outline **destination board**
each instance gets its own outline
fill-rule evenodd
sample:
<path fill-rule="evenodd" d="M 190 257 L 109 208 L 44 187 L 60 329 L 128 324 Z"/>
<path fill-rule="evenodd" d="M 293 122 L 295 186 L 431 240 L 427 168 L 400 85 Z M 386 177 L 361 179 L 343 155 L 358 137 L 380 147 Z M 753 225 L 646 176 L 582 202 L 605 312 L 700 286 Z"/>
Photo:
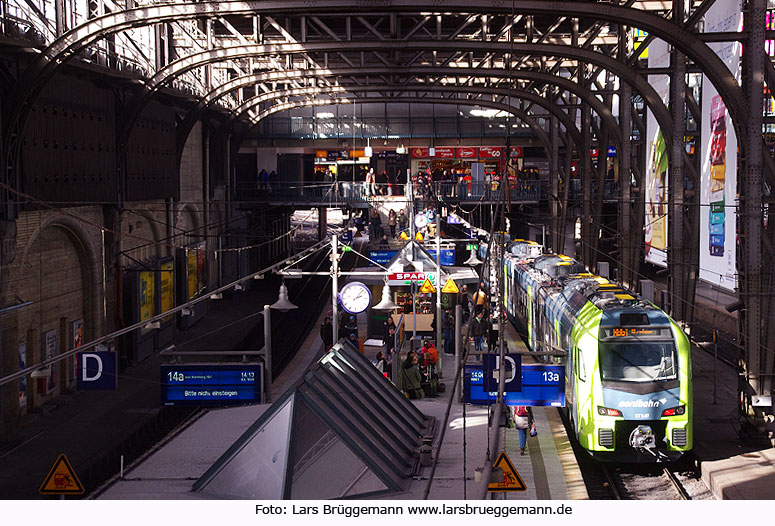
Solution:
<path fill-rule="evenodd" d="M 207 364 L 188 364 L 184 365 L 161 365 L 161 401 L 163 405 L 199 405 L 216 406 L 241 405 L 261 402 L 261 366 L 257 364 L 235 365 Z"/>
<path fill-rule="evenodd" d="M 521 367 L 522 391 L 504 393 L 504 402 L 509 405 L 565 407 L 565 371 L 563 365 L 523 364 Z M 484 374 L 482 366 L 465 366 L 465 393 L 467 402 L 478 405 L 490 405 L 495 403 L 497 398 L 497 392 L 489 392 L 484 389 Z"/>

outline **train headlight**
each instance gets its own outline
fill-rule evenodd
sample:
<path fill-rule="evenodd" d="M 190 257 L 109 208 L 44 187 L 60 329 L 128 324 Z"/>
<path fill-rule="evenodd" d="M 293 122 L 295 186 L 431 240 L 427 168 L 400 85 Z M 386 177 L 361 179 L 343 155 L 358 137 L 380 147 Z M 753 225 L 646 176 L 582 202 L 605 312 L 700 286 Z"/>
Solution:
<path fill-rule="evenodd" d="M 685 414 L 685 406 L 682 405 L 677 407 L 665 409 L 662 413 L 662 417 L 676 416 Z"/>
<path fill-rule="evenodd" d="M 616 409 L 608 408 L 602 406 L 598 406 L 597 411 L 599 415 L 603 416 L 622 417 L 622 412 Z"/>

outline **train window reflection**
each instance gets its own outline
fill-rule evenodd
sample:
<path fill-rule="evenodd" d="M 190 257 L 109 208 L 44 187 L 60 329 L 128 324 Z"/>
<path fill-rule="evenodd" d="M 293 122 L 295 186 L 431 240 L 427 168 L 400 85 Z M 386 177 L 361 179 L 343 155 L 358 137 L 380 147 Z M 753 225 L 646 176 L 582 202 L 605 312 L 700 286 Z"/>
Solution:
<path fill-rule="evenodd" d="M 610 381 L 645 382 L 676 379 L 676 363 L 673 342 L 651 342 L 647 343 L 635 342 L 600 343 L 600 359 L 602 379 Z"/>

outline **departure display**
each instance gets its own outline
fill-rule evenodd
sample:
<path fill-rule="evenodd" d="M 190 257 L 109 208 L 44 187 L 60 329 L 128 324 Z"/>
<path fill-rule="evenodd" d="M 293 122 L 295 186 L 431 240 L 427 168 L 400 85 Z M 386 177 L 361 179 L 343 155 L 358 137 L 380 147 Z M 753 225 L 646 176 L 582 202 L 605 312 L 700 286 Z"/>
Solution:
<path fill-rule="evenodd" d="M 646 327 L 615 327 L 613 328 L 608 328 L 604 329 L 606 337 L 643 337 L 670 336 L 670 330 L 666 329 Z"/>
<path fill-rule="evenodd" d="M 161 365 L 161 400 L 163 405 L 199 405 L 216 406 L 239 405 L 261 402 L 261 368 L 260 364 L 240 365 L 200 364 L 189 364 L 185 365 Z"/>
<path fill-rule="evenodd" d="M 565 367 L 560 365 L 525 364 L 521 365 L 522 391 L 504 393 L 504 403 L 511 405 L 545 406 L 560 407 L 565 407 Z M 484 372 L 481 366 L 465 366 L 465 393 L 467 402 L 478 405 L 490 405 L 495 403 L 497 398 L 497 392 L 489 392 L 484 389 Z"/>

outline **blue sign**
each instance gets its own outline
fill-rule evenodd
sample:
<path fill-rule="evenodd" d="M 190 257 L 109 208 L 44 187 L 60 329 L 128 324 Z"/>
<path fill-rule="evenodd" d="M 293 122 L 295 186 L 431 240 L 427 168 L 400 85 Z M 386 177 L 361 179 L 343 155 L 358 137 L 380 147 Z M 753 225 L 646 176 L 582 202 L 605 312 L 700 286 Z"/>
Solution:
<path fill-rule="evenodd" d="M 450 224 L 462 224 L 462 219 L 458 216 L 452 213 L 449 213 L 447 217 L 447 223 Z"/>
<path fill-rule="evenodd" d="M 610 157 L 617 157 L 617 151 L 615 146 L 609 146 L 607 156 Z"/>
<path fill-rule="evenodd" d="M 508 405 L 544 406 L 565 407 L 565 366 L 557 365 L 530 364 L 522 366 L 521 370 L 522 390 L 518 392 L 510 392 L 504 393 L 504 402 Z M 482 366 L 465 366 L 465 390 L 466 402 L 478 405 L 489 405 L 494 404 L 497 398 L 497 392 L 486 390 L 484 386 L 484 375 Z"/>
<path fill-rule="evenodd" d="M 117 359 L 116 352 L 108 351 L 104 351 L 88 352 L 84 352 L 76 353 L 77 387 L 80 390 L 113 390 L 117 389 Z"/>
<path fill-rule="evenodd" d="M 504 392 L 518 392 L 522 390 L 521 355 L 517 354 L 507 354 L 505 357 L 505 375 Z M 483 376 L 483 388 L 489 392 L 498 390 L 499 355 L 493 354 L 482 355 L 483 369 L 486 374 Z"/>
<path fill-rule="evenodd" d="M 351 230 L 347 229 L 342 233 L 339 237 L 340 240 L 346 243 L 348 243 L 352 242 L 353 238 L 353 234 Z"/>
<path fill-rule="evenodd" d="M 377 263 L 382 265 L 386 265 L 390 262 L 397 252 L 398 251 L 392 250 L 393 251 L 387 250 L 389 251 L 369 251 L 369 258 Z M 373 266 L 375 264 L 371 263 L 369 264 Z"/>
<path fill-rule="evenodd" d="M 443 266 L 455 266 L 455 249 L 453 248 L 451 249 L 441 249 L 441 259 L 440 264 Z M 431 256 L 435 260 L 436 258 L 436 250 L 432 248 L 429 252 Z"/>
<path fill-rule="evenodd" d="M 261 366 L 257 364 L 242 365 L 190 364 L 188 365 L 161 365 L 161 400 L 163 405 L 201 405 L 216 406 L 241 405 L 261 402 Z"/>

